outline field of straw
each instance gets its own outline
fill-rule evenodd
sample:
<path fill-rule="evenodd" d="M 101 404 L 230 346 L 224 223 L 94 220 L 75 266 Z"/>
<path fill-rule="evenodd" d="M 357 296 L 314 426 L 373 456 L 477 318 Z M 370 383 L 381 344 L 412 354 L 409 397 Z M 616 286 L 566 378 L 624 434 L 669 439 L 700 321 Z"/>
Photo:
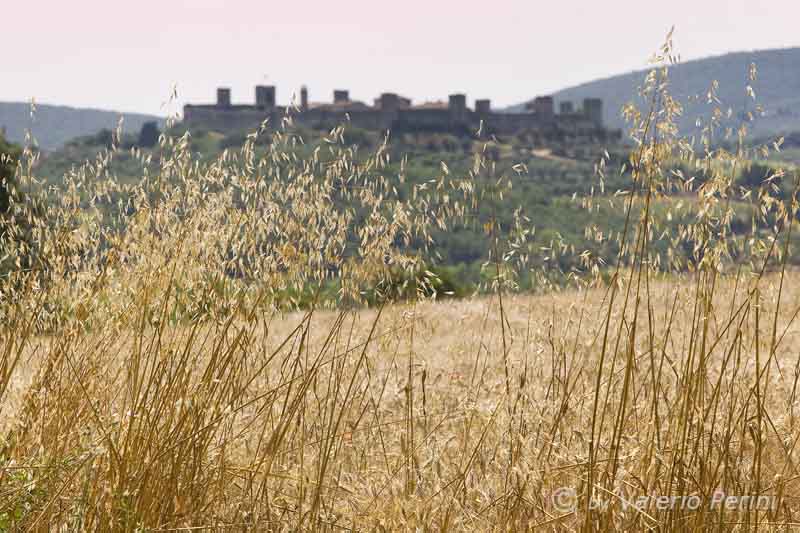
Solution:
<path fill-rule="evenodd" d="M 492 296 L 448 303 L 406 303 L 355 312 L 258 313 L 193 326 L 145 326 L 26 339 L 25 324 L 18 324 L 5 347 L 25 346 L 17 361 L 18 375 L 6 392 L 2 421 L 8 449 L 16 455 L 3 472 L 3 501 L 20 515 L 6 514 L 6 526 L 47 530 L 61 524 L 71 529 L 190 530 L 195 527 L 265 530 L 404 530 L 579 529 L 584 526 L 589 466 L 594 468 L 595 504 L 608 506 L 592 517 L 591 529 L 705 528 L 744 529 L 791 523 L 797 502 L 798 368 L 797 275 L 785 278 L 775 351 L 770 345 L 781 278 L 775 275 L 762 279 L 755 303 L 750 279 L 719 281 L 713 294 L 704 293 L 701 280 L 654 282 L 638 311 L 607 313 L 609 291 L 594 289 L 539 296 L 509 296 L 502 304 Z M 658 509 L 656 499 L 642 505 L 641 496 L 684 495 L 702 499 L 702 509 Z M 775 499 L 731 510 L 715 500 L 717 490 L 729 495 L 768 495 Z M 611 321 L 610 339 L 604 341 L 606 317 Z M 603 342 L 614 345 L 602 362 Z"/>
<path fill-rule="evenodd" d="M 407 194 L 396 191 L 404 177 L 387 175 L 385 146 L 366 156 L 344 143 L 340 127 L 310 156 L 300 156 L 290 120 L 255 131 L 242 148 L 201 164 L 189 151 L 189 137 L 162 136 L 157 160 L 141 153 L 142 175 L 136 184 L 121 184 L 107 171 L 115 149 L 64 176 L 62 189 L 36 191 L 36 153 L 27 149 L 17 169 L 18 192 L 0 233 L 0 531 L 643 531 L 786 531 L 800 526 L 800 402 L 799 274 L 790 266 L 797 208 L 794 170 L 775 170 L 755 191 L 736 186 L 736 169 L 751 162 L 745 123 L 724 146 L 713 143 L 714 119 L 696 144 L 679 137 L 673 123 L 681 107 L 669 97 L 670 41 L 640 90 L 648 108 L 626 108 L 632 140 L 628 190 L 580 199 L 588 210 L 605 203 L 625 212 L 626 226 L 619 235 L 592 234 L 615 244 L 616 258 L 580 254 L 582 268 L 564 273 L 537 271 L 542 281 L 536 294 L 516 290 L 519 274 L 532 250 L 521 212 L 514 228 L 500 227 L 493 215 L 480 221 L 493 245 L 486 251 L 485 288 L 470 299 L 453 300 L 435 292 L 435 276 L 427 267 L 436 247 L 431 233 L 468 221 L 481 202 L 499 200 L 517 176 L 499 176 L 480 152 L 469 176 L 452 176 L 446 167 Z M 669 229 L 652 213 L 673 201 L 696 207 L 693 223 Z M 752 207 L 752 229 L 746 234 L 731 232 L 732 209 L 743 201 Z M 698 183 L 673 171 L 677 162 L 704 175 Z M 255 147 L 260 135 L 273 136 L 265 151 Z M 795 183 L 789 195 L 776 185 Z"/>

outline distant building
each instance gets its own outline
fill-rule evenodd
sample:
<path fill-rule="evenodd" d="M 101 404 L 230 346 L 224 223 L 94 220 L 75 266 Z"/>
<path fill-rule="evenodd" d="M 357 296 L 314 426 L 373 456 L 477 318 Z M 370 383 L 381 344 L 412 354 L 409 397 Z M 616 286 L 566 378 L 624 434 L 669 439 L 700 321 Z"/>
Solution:
<path fill-rule="evenodd" d="M 365 129 L 420 132 L 425 131 L 469 134 L 482 126 L 484 132 L 490 134 L 512 134 L 531 132 L 571 137 L 605 137 L 610 133 L 603 126 L 603 100 L 590 98 L 584 100 L 582 109 L 574 110 L 572 102 L 561 102 L 556 114 L 553 96 L 539 96 L 526 105 L 524 112 L 510 113 L 494 112 L 488 99 L 476 99 L 474 111 L 468 107 L 466 94 L 451 94 L 446 102 L 436 102 L 413 105 L 411 100 L 394 93 L 383 93 L 370 105 L 350 99 L 349 90 L 335 89 L 331 103 L 310 103 L 306 86 L 301 89 L 299 109 L 277 105 L 275 86 L 256 86 L 255 91 L 255 103 L 251 105 L 232 104 L 230 88 L 218 88 L 216 104 L 189 104 L 184 107 L 184 123 L 190 126 L 205 128 L 223 132 L 256 128 L 268 118 L 276 125 L 289 112 L 297 123 L 318 128 L 329 128 L 347 121 L 354 125 Z"/>

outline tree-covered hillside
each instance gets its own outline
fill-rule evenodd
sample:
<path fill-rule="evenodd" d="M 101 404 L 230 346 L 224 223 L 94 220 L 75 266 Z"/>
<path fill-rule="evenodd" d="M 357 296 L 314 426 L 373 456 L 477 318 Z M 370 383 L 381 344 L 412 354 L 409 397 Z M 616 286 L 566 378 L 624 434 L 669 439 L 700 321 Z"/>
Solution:
<path fill-rule="evenodd" d="M 611 264 L 619 250 L 612 240 L 599 241 L 589 234 L 592 227 L 604 227 L 617 235 L 624 226 L 624 211 L 615 199 L 619 190 L 627 188 L 628 174 L 622 167 L 630 147 L 622 145 L 552 143 L 543 144 L 526 135 L 510 136 L 489 139 L 425 133 L 392 135 L 387 148 L 387 165 L 379 172 L 388 178 L 402 197 L 408 197 L 414 185 L 423 185 L 445 172 L 454 177 L 466 177 L 475 166 L 476 157 L 487 160 L 486 166 L 474 179 L 477 188 L 491 189 L 502 175 L 510 179 L 514 185 L 500 195 L 484 194 L 468 223 L 434 233 L 436 245 L 433 251 L 440 275 L 447 276 L 454 288 L 465 291 L 481 281 L 481 269 L 491 242 L 485 230 L 486 223 L 496 217 L 500 231 L 505 235 L 514 233 L 518 214 L 533 231 L 527 238 L 538 253 L 529 261 L 532 268 L 555 266 L 566 271 L 579 265 L 581 258 L 576 254 L 585 251 Z M 111 132 L 71 140 L 61 149 L 42 157 L 34 170 L 36 177 L 54 186 L 61 182 L 85 161 L 98 162 L 87 173 L 111 176 L 116 182 L 130 186 L 140 182 L 142 174 L 157 175 L 160 159 L 172 149 L 173 142 L 147 147 L 141 143 L 142 135 L 129 134 L 119 140 L 118 149 L 109 157 Z M 229 161 L 239 157 L 251 131 L 225 133 L 194 129 L 185 139 L 196 163 L 214 165 L 225 151 L 223 159 Z M 307 159 L 317 150 L 328 151 L 327 132 L 298 127 L 287 133 L 297 141 L 285 153 Z M 384 139 L 379 133 L 348 126 L 344 129 L 342 143 L 357 147 L 355 160 L 359 161 L 379 148 Z M 677 210 L 666 204 L 657 206 L 657 218 L 671 218 L 667 226 L 676 227 L 695 216 L 692 205 L 687 203 Z M 742 186 L 755 190 L 769 173 L 772 162 L 764 162 L 739 172 Z M 732 226 L 737 233 L 750 227 L 748 206 L 742 204 Z M 269 132 L 257 137 L 254 150 L 258 158 L 268 153 L 272 142 Z M 699 185 L 705 177 L 695 169 L 676 166 L 675 171 Z M 783 155 L 780 164 L 793 167 L 799 163 L 793 143 Z M 596 171 L 596 166 L 605 153 L 607 166 L 602 186 Z M 580 201 L 590 194 L 600 201 L 590 213 Z M 182 125 L 166 132 L 168 139 L 177 139 L 187 133 Z M 96 206 L 112 211 L 116 201 Z"/>
<path fill-rule="evenodd" d="M 103 129 L 116 129 L 121 117 L 123 118 L 123 132 L 139 132 L 144 123 L 155 120 L 160 126 L 163 122 L 162 118 L 149 115 L 92 109 L 82 109 L 60 106 L 35 104 L 35 111 L 31 117 L 31 105 L 27 103 L 0 102 L 0 128 L 5 128 L 8 140 L 21 145 L 25 139 L 26 131 L 30 130 L 41 149 L 52 150 L 59 148 L 67 141 L 76 137 L 94 134 Z"/>
<path fill-rule="evenodd" d="M 754 135 L 767 136 L 800 130 L 800 48 L 769 50 L 734 53 L 676 64 L 670 71 L 670 92 L 684 106 L 685 112 L 679 123 L 683 132 L 689 134 L 695 128 L 698 117 L 708 117 L 712 109 L 718 106 L 726 112 L 729 107 L 732 111 L 731 123 L 739 123 L 740 113 L 755 112 L 757 103 L 763 107 L 764 113 L 754 121 Z M 589 82 L 554 93 L 557 104 L 568 99 L 579 104 L 585 97 L 601 97 L 604 102 L 604 120 L 610 127 L 621 128 L 625 126 L 620 110 L 626 103 L 637 99 L 635 88 L 641 85 L 648 71 L 643 70 Z M 721 103 L 708 104 L 708 96 L 713 79 L 719 84 L 714 92 Z M 756 65 L 756 80 L 750 83 L 749 76 L 751 63 Z M 746 85 L 752 85 L 756 100 L 747 94 Z M 521 104 L 508 110 L 521 110 L 525 104 Z"/>

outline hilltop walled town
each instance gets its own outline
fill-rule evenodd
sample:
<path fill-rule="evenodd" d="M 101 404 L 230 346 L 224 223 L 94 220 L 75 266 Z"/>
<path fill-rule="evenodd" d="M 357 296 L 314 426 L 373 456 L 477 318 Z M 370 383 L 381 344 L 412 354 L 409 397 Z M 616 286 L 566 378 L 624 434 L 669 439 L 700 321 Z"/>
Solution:
<path fill-rule="evenodd" d="M 539 96 L 527 104 L 524 112 L 497 112 L 492 109 L 490 99 L 475 100 L 474 110 L 468 107 L 466 94 L 451 94 L 447 102 L 432 102 L 415 105 L 410 100 L 395 93 L 383 93 L 370 105 L 350 99 L 348 90 L 334 90 L 332 103 L 309 103 L 307 87 L 301 88 L 299 104 L 287 107 L 276 105 L 276 86 L 255 86 L 255 104 L 232 104 L 230 88 L 218 88 L 216 104 L 189 104 L 184 107 L 184 123 L 191 127 L 199 127 L 224 132 L 256 128 L 267 119 L 276 125 L 289 113 L 296 123 L 315 128 L 328 128 L 347 122 L 357 127 L 373 130 L 390 130 L 394 132 L 443 132 L 457 134 L 474 134 L 480 127 L 485 134 L 511 135 L 526 132 L 534 132 L 543 136 L 578 139 L 584 138 L 605 139 L 620 133 L 607 130 L 603 124 L 603 102 L 596 98 L 586 98 L 579 109 L 572 102 L 561 101 L 557 113 L 553 96 Z"/>

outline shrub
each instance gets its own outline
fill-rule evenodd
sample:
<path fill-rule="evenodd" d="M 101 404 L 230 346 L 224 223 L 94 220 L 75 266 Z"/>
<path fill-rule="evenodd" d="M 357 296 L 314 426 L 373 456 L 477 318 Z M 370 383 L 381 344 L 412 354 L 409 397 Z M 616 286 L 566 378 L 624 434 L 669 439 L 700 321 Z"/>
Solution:
<path fill-rule="evenodd" d="M 17 162 L 20 155 L 20 148 L 11 144 L 0 134 L 0 217 L 8 211 L 10 199 L 14 186 L 14 177 L 16 170 Z"/>
<path fill-rule="evenodd" d="M 158 142 L 160 134 L 157 123 L 154 121 L 148 121 L 143 124 L 138 137 L 138 146 L 145 148 L 153 148 Z"/>

